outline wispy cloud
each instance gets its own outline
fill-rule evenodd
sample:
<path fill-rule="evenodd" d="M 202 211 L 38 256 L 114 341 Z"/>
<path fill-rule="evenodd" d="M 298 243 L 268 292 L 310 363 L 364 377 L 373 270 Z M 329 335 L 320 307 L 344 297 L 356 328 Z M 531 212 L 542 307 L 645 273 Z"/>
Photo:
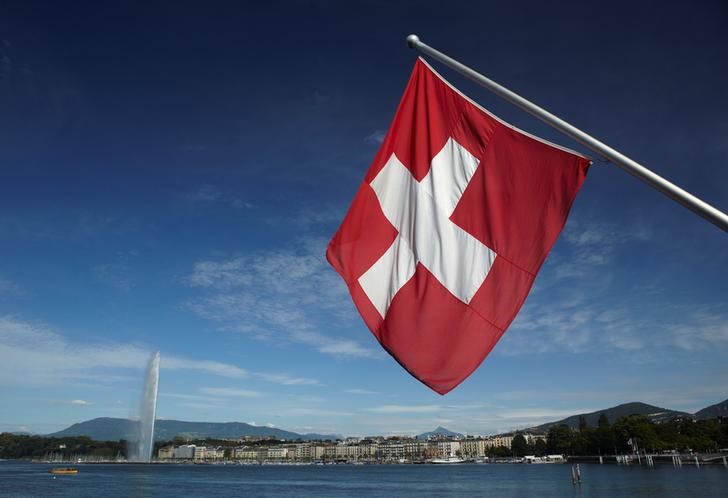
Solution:
<path fill-rule="evenodd" d="M 257 421 L 250 421 L 246 423 L 248 424 L 257 427 L 263 427 L 274 428 L 277 426 L 276 425 L 269 422 L 263 424 L 259 424 L 255 422 Z"/>
<path fill-rule="evenodd" d="M 269 382 L 283 385 L 294 386 L 303 386 L 310 385 L 317 386 L 322 385 L 320 381 L 316 379 L 301 377 L 295 377 L 282 373 L 256 373 L 257 376 Z"/>
<path fill-rule="evenodd" d="M 87 405 L 91 404 L 90 402 L 82 399 L 75 399 L 70 401 L 70 403 L 74 405 Z"/>
<path fill-rule="evenodd" d="M 362 395 L 375 395 L 379 394 L 378 392 L 364 389 L 353 388 L 351 389 L 345 389 L 342 391 L 349 394 Z"/>
<path fill-rule="evenodd" d="M 111 383 L 129 378 L 120 376 L 113 370 L 140 369 L 145 367 L 151 353 L 148 349 L 132 344 L 105 342 L 71 341 L 43 325 L 6 316 L 0 318 L 0 368 L 0 385 L 19 386 L 40 386 L 69 385 L 69 381 L 79 384 L 98 383 Z M 168 370 L 194 370 L 214 375 L 231 378 L 243 378 L 248 375 L 246 371 L 234 365 L 214 361 L 189 359 L 163 353 L 160 368 Z"/>
<path fill-rule="evenodd" d="M 249 209 L 255 207 L 250 203 L 245 201 L 235 196 L 225 193 L 217 187 L 209 184 L 206 184 L 201 186 L 196 190 L 187 194 L 186 198 L 189 202 L 207 204 L 220 203 L 235 209 Z"/>
<path fill-rule="evenodd" d="M 312 408 L 293 408 L 285 412 L 290 415 L 305 416 L 333 417 L 346 416 L 350 416 L 354 415 L 353 413 L 344 411 L 324 409 Z"/>
<path fill-rule="evenodd" d="M 196 371 L 229 378 L 245 378 L 249 376 L 248 371 L 235 365 L 207 360 L 192 360 L 185 358 L 164 355 L 161 359 L 160 364 L 162 368 L 173 370 L 187 370 Z"/>
<path fill-rule="evenodd" d="M 8 295 L 9 294 L 17 294 L 21 293 L 21 288 L 16 284 L 10 280 L 0 276 L 0 295 L 4 294 Z"/>
<path fill-rule="evenodd" d="M 347 206 L 343 205 L 337 205 L 327 204 L 317 208 L 306 207 L 297 209 L 292 217 L 280 219 L 268 219 L 269 223 L 276 224 L 282 221 L 293 226 L 298 229 L 303 230 L 309 230 L 313 227 L 325 226 L 328 227 L 340 223 L 343 219 L 346 213 Z"/>
<path fill-rule="evenodd" d="M 674 324 L 668 327 L 669 336 L 672 343 L 677 347 L 689 351 L 728 346 L 728 314 L 715 311 L 703 310 L 694 312 L 686 323 Z"/>
<path fill-rule="evenodd" d="M 125 251 L 117 254 L 112 262 L 96 266 L 92 268 L 92 272 L 95 278 L 100 282 L 122 291 L 129 291 L 135 286 L 135 280 L 133 274 L 133 263 L 138 254 L 136 250 Z"/>
<path fill-rule="evenodd" d="M 323 256 L 326 243 L 325 239 L 302 239 L 297 250 L 281 250 L 217 261 L 202 261 L 195 264 L 192 273 L 184 279 L 188 285 L 203 290 L 203 295 L 189 303 L 189 308 L 201 317 L 219 322 L 227 329 L 248 334 L 258 339 L 302 344 L 312 347 L 322 353 L 344 357 L 382 358 L 383 354 L 350 339 L 329 336 L 319 331 L 335 320 L 340 322 L 356 320 L 343 284 L 328 267 Z"/>
<path fill-rule="evenodd" d="M 594 271 L 614 262 L 620 247 L 629 242 L 633 242 L 650 239 L 650 234 L 644 227 L 628 226 L 616 226 L 607 222 L 594 220 L 585 221 L 573 216 L 569 220 L 561 237 L 567 242 L 568 252 L 564 261 L 557 261 L 554 273 L 557 279 L 582 278 Z"/>
<path fill-rule="evenodd" d="M 385 131 L 380 129 L 375 129 L 372 133 L 365 137 L 365 141 L 372 144 L 379 145 L 382 143 L 385 137 L 386 133 Z"/>
<path fill-rule="evenodd" d="M 198 395 L 186 393 L 172 393 L 164 391 L 159 392 L 159 397 L 164 398 L 179 399 L 188 401 L 205 402 L 211 402 L 216 401 L 216 398 L 210 396 Z"/>
<path fill-rule="evenodd" d="M 202 387 L 199 391 L 206 395 L 224 397 L 239 397 L 248 398 L 261 397 L 263 394 L 258 391 L 235 388 L 223 387 Z"/>
<path fill-rule="evenodd" d="M 699 350 L 716 352 L 728 349 L 728 309 L 725 305 L 709 304 L 697 309 L 686 304 L 667 304 L 666 300 L 636 299 L 631 295 L 615 296 L 605 292 L 591 297 L 584 296 L 567 299 L 552 299 L 548 296 L 535 298 L 539 305 L 532 302 L 522 310 L 496 349 L 497 353 L 508 355 L 524 355 L 557 352 L 580 353 L 597 351 L 601 353 L 619 352 L 630 353 L 625 357 L 634 362 L 655 361 L 667 352 L 671 354 Z"/>
<path fill-rule="evenodd" d="M 376 413 L 392 414 L 401 413 L 425 413 L 438 412 L 443 410 L 442 405 L 385 405 L 365 409 L 365 411 Z"/>

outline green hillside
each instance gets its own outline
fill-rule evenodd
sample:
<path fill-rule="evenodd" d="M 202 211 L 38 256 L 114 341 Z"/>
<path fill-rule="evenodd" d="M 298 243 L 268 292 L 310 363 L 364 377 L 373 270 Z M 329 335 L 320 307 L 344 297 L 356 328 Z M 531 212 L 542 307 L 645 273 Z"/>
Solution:
<path fill-rule="evenodd" d="M 564 424 L 574 429 L 578 429 L 580 417 L 584 416 L 588 427 L 596 427 L 601 413 L 605 414 L 610 423 L 614 423 L 618 419 L 625 416 L 634 415 L 645 415 L 653 422 L 660 422 L 673 419 L 677 417 L 692 417 L 692 415 L 687 413 L 659 407 L 639 402 L 630 402 L 605 409 L 583 414 L 577 414 L 558 421 L 546 423 L 532 429 L 539 432 L 546 432 L 552 426 Z"/>

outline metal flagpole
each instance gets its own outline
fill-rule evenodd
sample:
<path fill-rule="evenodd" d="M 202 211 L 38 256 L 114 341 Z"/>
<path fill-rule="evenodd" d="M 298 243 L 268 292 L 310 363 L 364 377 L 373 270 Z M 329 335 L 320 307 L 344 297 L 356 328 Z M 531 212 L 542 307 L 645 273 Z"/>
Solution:
<path fill-rule="evenodd" d="M 728 233 L 728 215 L 686 191 L 631 159 L 563 120 L 524 98 L 455 60 L 422 42 L 417 35 L 412 34 L 407 37 L 408 46 L 417 50 L 442 63 L 517 106 L 577 141 L 586 147 L 694 212 Z"/>

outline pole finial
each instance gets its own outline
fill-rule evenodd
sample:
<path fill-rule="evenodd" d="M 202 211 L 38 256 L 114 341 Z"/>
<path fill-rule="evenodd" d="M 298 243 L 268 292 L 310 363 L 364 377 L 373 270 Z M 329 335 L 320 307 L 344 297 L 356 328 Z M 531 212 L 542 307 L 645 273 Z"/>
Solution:
<path fill-rule="evenodd" d="M 420 42 L 420 40 L 418 36 L 414 34 L 410 34 L 406 39 L 408 47 L 411 48 L 416 48 L 416 47 Z"/>

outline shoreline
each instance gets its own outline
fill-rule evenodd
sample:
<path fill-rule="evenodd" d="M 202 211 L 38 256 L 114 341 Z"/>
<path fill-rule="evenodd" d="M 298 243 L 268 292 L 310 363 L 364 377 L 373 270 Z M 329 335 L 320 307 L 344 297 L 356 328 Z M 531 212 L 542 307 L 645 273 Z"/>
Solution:
<path fill-rule="evenodd" d="M 397 465 L 459 466 L 466 465 L 545 465 L 586 464 L 628 466 L 662 466 L 666 465 L 703 466 L 721 465 L 728 467 L 728 456 L 724 453 L 704 453 L 702 454 L 653 454 L 639 455 L 603 455 L 567 456 L 561 461 L 542 461 L 530 462 L 525 458 L 466 459 L 460 462 L 450 462 L 446 463 L 421 460 L 346 460 L 324 461 L 287 461 L 265 460 L 260 461 L 238 460 L 205 461 L 183 460 L 156 460 L 149 462 L 144 462 L 121 460 L 86 460 L 82 459 L 48 460 L 28 458 L 12 459 L 0 459 L 0 462 L 7 461 L 27 462 L 35 464 L 56 465 L 175 465 L 230 466 L 321 466 L 344 465 L 354 466 Z"/>

